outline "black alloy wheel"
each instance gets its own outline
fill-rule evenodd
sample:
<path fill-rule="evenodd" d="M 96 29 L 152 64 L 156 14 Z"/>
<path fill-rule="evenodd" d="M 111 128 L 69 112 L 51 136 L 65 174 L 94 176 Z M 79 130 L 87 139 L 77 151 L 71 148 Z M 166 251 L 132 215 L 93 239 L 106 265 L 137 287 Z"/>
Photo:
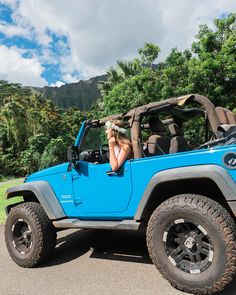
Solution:
<path fill-rule="evenodd" d="M 172 197 L 163 202 L 153 213 L 149 220 L 146 233 L 148 250 L 153 263 L 163 276 L 166 279 L 176 288 L 185 292 L 197 294 L 212 294 L 223 290 L 225 286 L 229 284 L 236 274 L 236 229 L 234 220 L 226 209 L 220 204 L 215 201 L 204 196 L 193 194 L 185 194 Z"/>
<path fill-rule="evenodd" d="M 29 224 L 27 224 L 27 222 L 21 218 L 19 218 L 13 223 L 11 231 L 12 235 L 12 243 L 14 247 L 20 254 L 24 255 L 28 253 L 32 247 L 33 243 L 33 239 L 32 230 Z"/>
<path fill-rule="evenodd" d="M 40 264 L 47 260 L 53 253 L 56 243 L 56 230 L 53 226 L 51 221 L 40 204 L 35 202 L 24 202 L 26 203 L 21 203 L 12 208 L 7 218 L 5 228 L 5 240 L 8 251 L 11 257 L 19 266 L 31 268 Z"/>
<path fill-rule="evenodd" d="M 170 225 L 164 233 L 163 236 L 163 240 L 165 247 L 166 254 L 173 265 L 179 269 L 187 273 L 195 274 L 203 272 L 210 266 L 213 260 L 214 254 L 214 250 L 212 242 L 205 229 L 200 225 L 193 223 L 190 220 L 178 219 L 171 223 Z"/>

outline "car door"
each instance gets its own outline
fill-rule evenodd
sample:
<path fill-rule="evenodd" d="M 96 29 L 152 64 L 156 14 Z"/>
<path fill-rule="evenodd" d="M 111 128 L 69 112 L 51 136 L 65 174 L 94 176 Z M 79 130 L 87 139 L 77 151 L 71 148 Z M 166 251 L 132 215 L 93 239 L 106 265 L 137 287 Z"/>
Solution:
<path fill-rule="evenodd" d="M 96 164 L 85 161 L 79 161 L 77 170 L 73 168 L 72 174 L 75 204 L 81 209 L 79 211 L 89 217 L 99 218 L 106 215 L 106 217 L 110 216 L 113 217 L 118 216 L 125 211 L 128 206 L 132 191 L 132 186 L 130 166 L 130 159 L 123 164 L 120 173 L 116 173 L 108 174 L 107 172 L 111 170 L 110 163 Z"/>
<path fill-rule="evenodd" d="M 107 164 L 108 158 L 108 154 L 104 164 L 99 157 L 108 148 L 104 125 L 97 127 L 96 123 L 95 125 L 90 125 L 86 130 L 82 139 L 76 144 L 80 145 L 80 160 L 78 163 L 77 168 L 72 168 L 72 175 L 74 196 L 74 200 L 78 214 L 82 217 L 92 217 L 96 218 L 109 217 L 118 217 L 124 213 L 129 203 L 132 191 L 130 160 L 126 161 L 120 170 L 120 173 L 106 173 L 111 170 L 109 162 Z M 87 154 L 88 150 L 91 154 L 95 153 L 98 157 L 93 158 L 82 157 L 83 153 Z"/>

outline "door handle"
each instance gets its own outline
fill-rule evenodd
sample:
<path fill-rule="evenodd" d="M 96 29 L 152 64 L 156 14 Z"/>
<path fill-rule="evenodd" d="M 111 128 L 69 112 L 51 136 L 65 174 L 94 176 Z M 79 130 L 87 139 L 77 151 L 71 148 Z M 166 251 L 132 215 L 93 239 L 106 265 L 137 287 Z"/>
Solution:
<path fill-rule="evenodd" d="M 113 176 L 120 175 L 115 171 L 109 170 L 111 171 L 106 171 L 106 174 L 109 176 Z"/>
<path fill-rule="evenodd" d="M 106 171 L 106 174 L 109 176 L 119 176 L 120 175 L 125 171 L 121 168 L 120 168 L 115 171 L 112 170 Z"/>

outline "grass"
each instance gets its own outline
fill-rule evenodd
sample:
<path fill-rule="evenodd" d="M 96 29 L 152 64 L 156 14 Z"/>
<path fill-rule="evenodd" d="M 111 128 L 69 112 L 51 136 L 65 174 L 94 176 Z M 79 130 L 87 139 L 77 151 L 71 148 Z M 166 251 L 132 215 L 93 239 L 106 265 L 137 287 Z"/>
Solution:
<path fill-rule="evenodd" d="M 22 183 L 22 180 L 15 180 L 8 182 L 3 184 L 2 185 L 0 181 L 0 224 L 3 223 L 5 223 L 6 217 L 5 211 L 5 207 L 6 205 L 16 203 L 22 200 L 22 197 L 17 197 L 7 200 L 5 198 L 5 193 L 7 189 L 11 187 Z"/>
<path fill-rule="evenodd" d="M 8 177 L 0 175 L 0 184 L 1 186 L 1 182 L 12 180 L 15 180 L 17 178 L 13 176 L 8 176 Z"/>

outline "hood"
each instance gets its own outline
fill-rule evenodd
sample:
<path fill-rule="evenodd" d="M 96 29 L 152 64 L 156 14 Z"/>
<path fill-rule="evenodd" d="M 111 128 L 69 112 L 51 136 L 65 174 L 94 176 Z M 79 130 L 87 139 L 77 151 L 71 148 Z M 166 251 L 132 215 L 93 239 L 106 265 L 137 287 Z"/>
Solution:
<path fill-rule="evenodd" d="M 29 175 L 26 177 L 25 182 L 28 182 L 33 180 L 42 178 L 42 179 L 46 176 L 57 174 L 64 173 L 68 171 L 68 167 L 69 163 L 65 163 L 45 169 Z"/>

